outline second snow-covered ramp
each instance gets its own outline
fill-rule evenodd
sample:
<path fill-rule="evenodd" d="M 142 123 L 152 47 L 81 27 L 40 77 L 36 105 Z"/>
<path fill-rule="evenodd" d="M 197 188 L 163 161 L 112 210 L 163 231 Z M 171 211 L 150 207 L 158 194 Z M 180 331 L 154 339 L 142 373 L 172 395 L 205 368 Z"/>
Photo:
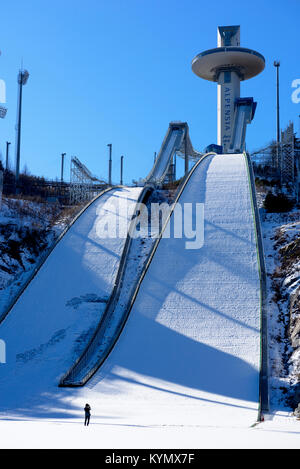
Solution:
<path fill-rule="evenodd" d="M 86 343 L 92 335 L 102 315 L 113 289 L 126 239 L 127 231 L 141 188 L 113 188 L 94 201 L 75 222 L 56 246 L 0 326 L 0 337 L 7 345 L 7 363 L 1 367 L 0 380 L 0 409 L 32 408 L 38 402 L 50 407 L 50 398 L 44 394 L 57 385 L 60 376 L 71 366 L 81 353 Z M 124 233 L 123 237 L 106 236 L 106 228 L 109 224 Z"/>
<path fill-rule="evenodd" d="M 206 157 L 194 171 L 179 200 L 180 203 L 203 203 L 205 212 L 204 246 L 197 250 L 186 250 L 186 239 L 162 239 L 143 281 L 125 328 L 108 360 L 92 381 L 94 399 L 101 393 L 101 405 L 112 418 L 130 423 L 155 424 L 210 425 L 214 426 L 249 425 L 256 420 L 259 405 L 260 335 L 260 281 L 255 230 L 247 165 L 244 155 L 217 155 Z M 89 391 L 89 400 L 93 399 Z"/>

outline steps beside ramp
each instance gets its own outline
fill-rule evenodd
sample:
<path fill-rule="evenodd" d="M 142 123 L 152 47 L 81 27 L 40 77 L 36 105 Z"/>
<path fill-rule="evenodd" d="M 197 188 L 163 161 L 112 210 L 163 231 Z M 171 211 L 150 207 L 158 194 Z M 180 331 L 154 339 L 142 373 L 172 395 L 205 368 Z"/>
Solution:
<path fill-rule="evenodd" d="M 259 410 L 261 294 L 256 235 L 247 165 L 245 155 L 209 155 L 197 166 L 179 200 L 180 204 L 204 204 L 204 245 L 199 249 L 186 249 L 187 238 L 162 238 L 154 257 L 144 278 L 127 323 L 113 351 L 103 366 L 93 378 L 88 389 L 82 390 L 80 395 L 95 401 L 101 394 L 101 405 L 114 421 L 147 425 L 178 425 L 249 426 L 257 420 Z"/>

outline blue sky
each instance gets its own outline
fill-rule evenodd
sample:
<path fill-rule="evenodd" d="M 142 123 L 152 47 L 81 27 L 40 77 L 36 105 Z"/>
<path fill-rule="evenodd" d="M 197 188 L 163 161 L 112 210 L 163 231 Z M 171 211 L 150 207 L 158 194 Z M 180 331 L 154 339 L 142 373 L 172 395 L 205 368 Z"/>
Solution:
<path fill-rule="evenodd" d="M 200 150 L 217 139 L 217 85 L 197 78 L 191 71 L 191 61 L 197 53 L 217 46 L 217 25 L 241 24 L 241 45 L 261 52 L 266 57 L 266 70 L 259 76 L 242 84 L 240 96 L 252 96 L 259 102 L 254 122 L 248 128 L 247 143 L 250 150 L 257 149 L 276 136 L 276 88 L 274 60 L 281 60 L 281 124 L 284 128 L 292 119 L 298 132 L 300 104 L 291 103 L 292 81 L 300 78 L 299 36 L 300 0 L 247 1 L 145 0 L 38 0 L 11 0 L 1 4 L 0 56 L 0 78 L 6 81 L 8 113 L 6 119 L 0 121 L 0 148 L 4 157 L 6 140 L 12 141 L 10 161 L 14 165 L 14 153 L 17 89 L 16 77 L 22 59 L 31 76 L 24 90 L 21 166 L 27 165 L 31 173 L 51 178 L 60 177 L 60 153 L 67 152 L 66 172 L 69 177 L 70 156 L 76 155 L 98 176 L 107 177 L 108 143 L 113 143 L 113 179 L 118 183 L 120 155 L 125 154 L 125 181 L 145 176 L 151 168 L 154 152 L 159 150 L 170 120 L 188 121 L 193 146 Z"/>

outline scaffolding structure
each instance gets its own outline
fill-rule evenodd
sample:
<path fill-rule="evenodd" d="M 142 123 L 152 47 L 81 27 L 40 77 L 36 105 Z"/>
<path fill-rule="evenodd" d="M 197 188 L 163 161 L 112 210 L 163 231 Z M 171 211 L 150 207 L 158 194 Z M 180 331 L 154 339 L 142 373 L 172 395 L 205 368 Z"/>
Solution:
<path fill-rule="evenodd" d="M 70 180 L 70 204 L 74 205 L 86 202 L 90 200 L 97 195 L 98 192 L 106 185 L 105 181 L 99 179 L 91 174 L 87 167 L 76 157 L 71 157 Z"/>
<path fill-rule="evenodd" d="M 166 184 L 173 183 L 176 179 L 176 151 L 172 159 L 171 160 L 169 167 L 164 183 Z"/>
<path fill-rule="evenodd" d="M 292 121 L 288 126 L 285 131 L 281 132 L 281 150 L 280 154 L 281 158 L 281 168 L 280 172 L 281 176 L 281 185 L 293 185 L 295 181 L 295 146 L 294 144 L 295 140 L 294 127 Z"/>
<path fill-rule="evenodd" d="M 268 146 L 252 153 L 251 156 L 252 160 L 258 167 L 263 168 L 267 176 L 274 176 L 278 178 L 282 186 L 298 201 L 300 189 L 300 139 L 295 137 L 294 126 L 292 122 L 290 122 L 286 129 L 281 132 L 281 140 L 278 145 L 277 142 L 273 142 Z"/>

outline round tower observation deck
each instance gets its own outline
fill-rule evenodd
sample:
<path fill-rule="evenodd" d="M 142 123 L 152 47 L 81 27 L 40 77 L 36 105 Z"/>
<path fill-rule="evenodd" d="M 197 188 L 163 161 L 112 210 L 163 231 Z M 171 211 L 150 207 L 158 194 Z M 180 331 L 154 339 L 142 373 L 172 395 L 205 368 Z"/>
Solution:
<path fill-rule="evenodd" d="M 206 80 L 218 83 L 218 145 L 223 146 L 223 152 L 226 153 L 229 149 L 232 138 L 234 125 L 234 119 L 236 104 L 240 96 L 240 82 L 254 77 L 261 73 L 265 67 L 265 59 L 260 53 L 251 49 L 240 47 L 240 26 L 222 26 L 218 28 L 218 47 L 213 49 L 207 50 L 197 55 L 192 62 L 192 71 L 198 76 Z"/>
<path fill-rule="evenodd" d="M 239 47 L 220 47 L 202 52 L 195 57 L 192 62 L 192 71 L 198 76 L 204 79 L 217 82 L 220 71 L 235 71 L 239 76 L 241 81 L 249 79 L 254 77 L 263 71 L 265 67 L 265 58 L 259 53 L 250 49 Z"/>

